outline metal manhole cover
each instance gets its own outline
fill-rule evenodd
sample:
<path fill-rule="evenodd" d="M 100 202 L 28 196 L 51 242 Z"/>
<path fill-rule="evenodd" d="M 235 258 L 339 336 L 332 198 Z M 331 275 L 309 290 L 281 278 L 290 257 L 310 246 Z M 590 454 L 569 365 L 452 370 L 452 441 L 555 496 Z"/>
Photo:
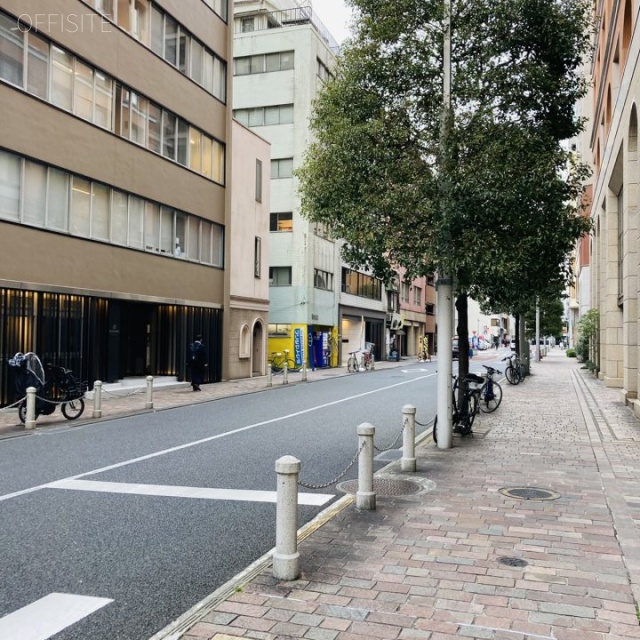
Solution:
<path fill-rule="evenodd" d="M 411 481 L 396 479 L 374 478 L 374 485 L 373 489 L 376 494 L 380 496 L 398 496 L 414 494 L 424 489 L 420 485 Z M 338 490 L 348 494 L 356 494 L 358 490 L 358 480 L 351 480 L 340 483 L 336 487 Z"/>
<path fill-rule="evenodd" d="M 555 500 L 559 498 L 560 494 L 551 490 L 531 487 L 519 487 L 515 488 L 503 488 L 499 490 L 500 493 L 508 497 L 527 500 L 536 500 L 540 501 L 545 500 Z"/>
<path fill-rule="evenodd" d="M 512 567 L 524 567 L 528 565 L 528 562 L 522 559 L 514 557 L 498 557 L 498 562 L 504 565 Z"/>

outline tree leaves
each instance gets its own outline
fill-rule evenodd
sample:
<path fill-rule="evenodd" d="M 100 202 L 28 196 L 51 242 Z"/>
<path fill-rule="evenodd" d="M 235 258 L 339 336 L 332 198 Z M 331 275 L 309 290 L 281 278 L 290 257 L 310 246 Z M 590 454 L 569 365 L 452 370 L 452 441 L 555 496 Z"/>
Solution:
<path fill-rule="evenodd" d="M 340 60 L 335 80 L 327 84 L 317 100 L 311 126 L 314 137 L 298 175 L 303 214 L 330 227 L 334 235 L 347 241 L 343 256 L 356 268 L 366 268 L 387 279 L 396 265 L 405 267 L 408 278 L 438 271 L 457 275 L 458 289 L 506 310 L 525 308 L 540 290 L 556 290 L 568 277 L 565 258 L 578 237 L 589 230 L 588 221 L 576 215 L 585 168 L 571 163 L 572 156 L 561 148 L 560 141 L 578 132 L 582 124 L 574 118 L 573 105 L 586 89 L 577 68 L 588 44 L 586 0 L 460 0 L 454 2 L 452 115 L 445 153 L 441 154 L 443 1 L 439 0 L 351 0 L 359 18 L 356 33 Z"/>

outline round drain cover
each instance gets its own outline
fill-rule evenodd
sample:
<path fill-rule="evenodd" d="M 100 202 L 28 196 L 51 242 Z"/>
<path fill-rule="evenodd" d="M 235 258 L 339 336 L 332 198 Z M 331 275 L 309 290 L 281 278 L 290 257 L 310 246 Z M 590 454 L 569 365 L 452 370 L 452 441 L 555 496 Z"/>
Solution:
<path fill-rule="evenodd" d="M 527 500 L 557 500 L 561 495 L 551 490 L 531 487 L 517 487 L 515 488 L 503 488 L 499 490 L 500 493 L 508 497 Z"/>
<path fill-rule="evenodd" d="M 415 494 L 424 488 L 411 481 L 396 479 L 374 478 L 374 484 L 373 489 L 376 494 L 380 496 L 397 496 Z M 348 494 L 356 494 L 358 490 L 358 480 L 351 480 L 340 483 L 336 487 L 338 490 Z"/>
<path fill-rule="evenodd" d="M 519 558 L 513 557 L 498 557 L 498 562 L 504 565 L 514 567 L 524 567 L 528 565 L 527 561 Z"/>

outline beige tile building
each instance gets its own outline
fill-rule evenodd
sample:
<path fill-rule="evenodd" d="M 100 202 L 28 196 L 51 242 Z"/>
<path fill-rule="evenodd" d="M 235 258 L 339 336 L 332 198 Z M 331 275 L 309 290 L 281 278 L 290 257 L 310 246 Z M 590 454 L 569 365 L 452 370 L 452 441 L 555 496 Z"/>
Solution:
<path fill-rule="evenodd" d="M 0 0 L 0 256 L 0 353 L 3 363 L 15 352 L 33 350 L 45 360 L 69 367 L 87 380 L 113 381 L 128 377 L 148 375 L 186 377 L 186 348 L 194 333 L 202 333 L 209 348 L 208 382 L 263 369 L 251 340 L 244 350 L 238 346 L 244 327 L 263 345 L 267 284 L 262 290 L 249 263 L 252 282 L 235 286 L 230 274 L 234 250 L 251 251 L 251 262 L 263 228 L 254 209 L 244 227 L 252 248 L 239 248 L 231 219 L 232 129 L 229 62 L 233 43 L 226 0 Z M 0 370 L 0 400 L 5 403 L 13 396 L 5 363 Z M 269 147 L 249 144 L 252 190 L 255 185 L 255 160 Z"/>
<path fill-rule="evenodd" d="M 638 179 L 640 168 L 638 162 L 638 101 L 640 97 L 640 68 L 638 64 L 640 37 L 636 28 L 639 4 L 631 0 L 600 0 L 594 5 L 597 24 L 591 68 L 593 80 L 589 145 L 594 167 L 591 213 L 594 225 L 590 249 L 590 271 L 591 307 L 599 309 L 600 323 L 598 360 L 599 374 L 608 386 L 621 388 L 625 399 L 640 414 L 638 402 L 638 276 L 639 268 L 638 239 L 639 229 L 638 210 L 639 206 Z M 584 290 L 581 294 L 580 307 L 584 306 Z"/>

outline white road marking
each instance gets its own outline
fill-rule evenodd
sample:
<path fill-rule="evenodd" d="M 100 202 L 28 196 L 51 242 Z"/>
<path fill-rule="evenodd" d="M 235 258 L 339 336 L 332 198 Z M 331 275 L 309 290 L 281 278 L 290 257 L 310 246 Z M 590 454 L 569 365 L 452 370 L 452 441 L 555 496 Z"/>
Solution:
<path fill-rule="evenodd" d="M 62 480 L 48 485 L 49 488 L 59 489 L 154 496 L 238 501 L 275 503 L 277 499 L 277 492 L 267 491 L 226 489 L 163 485 L 123 483 L 81 480 Z M 335 496 L 331 494 L 320 494 L 298 493 L 298 501 L 299 505 L 316 506 L 323 505 Z"/>
<path fill-rule="evenodd" d="M 5 640 L 47 640 L 61 631 L 114 601 L 110 599 L 59 593 L 52 593 L 0 619 L 0 639 Z"/>
<path fill-rule="evenodd" d="M 437 375 L 433 373 L 428 375 L 416 378 L 352 396 L 299 411 L 235 429 L 219 434 L 152 453 L 80 474 L 61 479 L 62 480 L 73 480 L 105 472 L 168 454 L 233 435 L 285 420 L 295 418 L 308 413 L 381 392 L 386 390 L 416 382 Z M 51 482 L 0 496 L 0 502 L 38 491 L 49 487 Z"/>

